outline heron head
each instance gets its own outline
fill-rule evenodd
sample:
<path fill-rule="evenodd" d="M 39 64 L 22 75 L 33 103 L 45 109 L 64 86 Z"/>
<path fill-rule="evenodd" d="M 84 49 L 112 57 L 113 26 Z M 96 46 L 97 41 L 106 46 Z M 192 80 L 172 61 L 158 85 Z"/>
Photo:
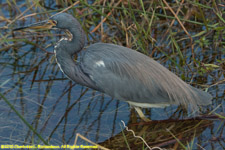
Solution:
<path fill-rule="evenodd" d="M 66 29 L 70 29 L 76 27 L 80 27 L 80 25 L 78 21 L 71 15 L 66 13 L 59 13 L 61 14 L 57 14 L 52 16 L 47 20 L 46 20 L 32 24 L 25 26 L 13 29 L 14 31 L 16 30 L 20 30 L 28 28 L 31 29 L 49 29 L 53 28 Z"/>
<path fill-rule="evenodd" d="M 81 30 L 81 26 L 79 22 L 71 15 L 66 13 L 60 13 L 52 16 L 47 20 L 46 20 L 39 22 L 27 25 L 28 26 L 25 26 L 13 29 L 14 31 L 18 30 L 29 29 L 49 29 L 56 28 L 65 30 L 65 32 L 67 35 L 69 40 L 71 41 L 73 37 L 73 36 L 70 31 L 71 31 L 72 27 L 73 29 L 75 28 L 79 30 Z"/>
<path fill-rule="evenodd" d="M 68 29 L 73 28 L 81 25 L 79 23 L 72 15 L 65 13 L 59 13 L 61 14 L 54 15 L 49 18 L 49 22 L 50 21 L 54 23 L 54 26 L 53 27 L 61 29 Z"/>

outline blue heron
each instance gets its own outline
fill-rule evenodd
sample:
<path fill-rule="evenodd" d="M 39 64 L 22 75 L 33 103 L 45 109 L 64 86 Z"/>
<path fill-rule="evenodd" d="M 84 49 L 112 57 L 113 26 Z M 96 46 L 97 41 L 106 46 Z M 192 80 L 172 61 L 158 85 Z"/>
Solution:
<path fill-rule="evenodd" d="M 57 63 L 62 72 L 71 80 L 82 85 L 107 94 L 116 99 L 128 102 L 137 112 L 144 121 L 149 121 L 149 119 L 145 117 L 140 108 L 163 107 L 173 104 L 186 106 L 190 105 L 194 110 L 198 110 L 199 105 L 207 105 L 211 104 L 212 96 L 209 94 L 186 83 L 173 73 L 156 61 L 141 53 L 126 47 L 107 43 L 96 43 L 84 48 L 85 42 L 85 34 L 79 22 L 72 15 L 65 13 L 61 13 L 51 17 L 47 20 L 36 23 L 23 27 L 14 30 L 18 30 L 27 28 L 44 27 L 56 28 L 65 30 L 71 35 L 67 38 L 63 38 L 55 45 L 54 50 Z M 73 55 L 81 51 L 84 50 L 84 54 L 81 57 L 79 62 L 74 61 Z"/>

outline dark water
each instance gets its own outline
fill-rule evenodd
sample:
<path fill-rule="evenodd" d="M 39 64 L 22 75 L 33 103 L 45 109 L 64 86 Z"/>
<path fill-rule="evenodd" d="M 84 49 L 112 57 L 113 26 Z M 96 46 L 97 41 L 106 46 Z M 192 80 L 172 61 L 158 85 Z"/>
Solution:
<path fill-rule="evenodd" d="M 108 96 L 79 85 L 67 79 L 59 69 L 51 52 L 53 52 L 53 46 L 64 34 L 63 32 L 51 31 L 40 31 L 36 32 L 32 31 L 12 33 L 11 29 L 1 29 L 0 56 L 0 91 L 10 102 L 15 108 L 42 136 L 47 141 L 52 145 L 73 144 L 77 132 L 96 143 L 100 143 L 106 147 L 113 149 L 123 149 L 128 147 L 125 142 L 127 140 L 131 149 L 143 148 L 143 142 L 133 137 L 132 133 L 125 131 L 121 120 L 123 120 L 127 126 L 145 139 L 151 146 L 174 147 L 176 140 L 172 135 L 178 138 L 182 139 L 182 143 L 187 147 L 193 143 L 193 147 L 197 149 L 222 149 L 225 147 L 224 118 L 219 119 L 214 115 L 219 114 L 224 114 L 224 91 L 225 87 L 224 80 L 224 67 L 220 61 L 224 61 L 225 57 L 224 40 L 220 46 L 208 45 L 203 47 L 195 46 L 195 60 L 209 64 L 222 65 L 207 71 L 203 70 L 190 69 L 184 65 L 178 53 L 172 51 L 166 51 L 170 48 L 168 39 L 160 43 L 164 45 L 165 51 L 178 65 L 183 66 L 180 68 L 174 65 L 161 51 L 153 52 L 150 45 L 144 53 L 148 53 L 162 64 L 178 75 L 185 81 L 193 83 L 193 86 L 204 88 L 198 85 L 209 85 L 208 92 L 213 95 L 213 104 L 203 109 L 205 116 L 194 120 L 191 112 L 188 113 L 179 107 L 175 106 L 168 107 L 164 109 L 146 109 L 144 113 L 154 121 L 150 123 L 140 123 L 135 114 L 125 102 L 115 100 Z M 0 103 L 0 144 L 14 144 L 22 145 L 43 144 L 33 132 L 22 122 L 11 108 L 1 98 Z M 15 5 L 10 6 L 6 1 L 0 1 L 0 15 L 12 21 L 19 13 Z M 16 21 L 9 26 L 19 26 L 47 18 L 47 15 L 42 14 L 35 16 L 38 18 L 30 17 L 25 20 Z M 92 34 L 88 34 L 88 44 L 100 41 L 100 34 L 96 33 Z M 192 61 L 191 49 L 182 52 L 186 58 L 185 62 L 192 67 Z M 167 30 L 160 26 L 157 30 L 153 30 L 155 39 L 159 42 L 163 34 L 162 30 Z M 27 7 L 23 1 L 18 1 L 17 5 L 21 12 L 25 11 Z M 57 8 L 54 1 L 50 1 L 45 7 L 39 7 L 44 9 Z M 107 31 L 109 35 L 117 32 L 114 27 Z M 0 24 L 1 27 L 7 26 L 9 22 L 2 20 Z M 32 14 L 41 10 L 29 10 L 25 15 Z M 78 140 L 78 144 L 88 144 L 83 140 Z M 193 34 L 201 29 L 191 29 Z M 211 112 L 213 116 L 206 115 Z M 110 28 L 106 24 L 105 29 Z M 96 26 L 92 26 L 89 32 Z M 220 35 L 224 38 L 225 34 Z"/>

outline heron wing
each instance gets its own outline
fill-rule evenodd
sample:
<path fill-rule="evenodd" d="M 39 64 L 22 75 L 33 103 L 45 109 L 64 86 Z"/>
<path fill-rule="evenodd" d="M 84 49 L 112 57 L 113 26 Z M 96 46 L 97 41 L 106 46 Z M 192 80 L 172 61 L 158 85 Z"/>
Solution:
<path fill-rule="evenodd" d="M 150 58 L 131 49 L 124 47 L 112 44 L 100 43 L 95 44 L 87 48 L 86 52 L 83 58 L 82 65 L 84 70 L 96 84 L 100 88 L 107 94 L 118 99 L 128 101 L 141 103 L 156 104 L 179 104 L 188 105 L 188 103 L 197 104 L 197 100 L 194 99 L 200 98 L 193 88 L 184 82 L 174 74 L 157 62 Z M 205 99 L 208 95 L 204 96 Z"/>

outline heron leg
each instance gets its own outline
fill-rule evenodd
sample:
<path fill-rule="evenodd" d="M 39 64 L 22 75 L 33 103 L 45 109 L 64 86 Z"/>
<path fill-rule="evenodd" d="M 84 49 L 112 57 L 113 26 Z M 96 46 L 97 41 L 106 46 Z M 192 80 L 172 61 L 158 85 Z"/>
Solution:
<path fill-rule="evenodd" d="M 134 107 L 136 111 L 140 117 L 140 118 L 146 122 L 150 122 L 151 120 L 146 117 L 142 111 L 140 107 L 135 107 L 134 105 Z"/>

